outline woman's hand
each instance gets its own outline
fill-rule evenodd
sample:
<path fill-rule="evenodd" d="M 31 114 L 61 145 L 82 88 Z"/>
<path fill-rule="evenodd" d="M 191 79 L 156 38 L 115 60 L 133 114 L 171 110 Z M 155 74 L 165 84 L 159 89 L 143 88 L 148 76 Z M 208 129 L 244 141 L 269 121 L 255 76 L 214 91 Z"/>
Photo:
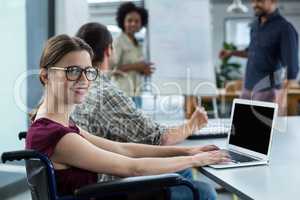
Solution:
<path fill-rule="evenodd" d="M 142 73 L 143 75 L 148 76 L 152 74 L 155 70 L 155 68 L 153 67 L 148 67 L 144 68 L 144 71 Z"/>
<path fill-rule="evenodd" d="M 224 151 L 218 150 L 214 150 L 216 151 L 211 151 L 199 153 L 193 156 L 193 160 L 194 162 L 193 166 L 196 167 L 204 166 L 213 164 L 226 163 L 231 161 L 230 156 L 226 153 Z"/>
<path fill-rule="evenodd" d="M 138 72 L 139 72 L 144 75 L 147 76 L 151 75 L 154 71 L 156 69 L 150 66 L 154 65 L 154 63 L 148 62 L 144 62 L 145 61 L 136 64 L 138 64 Z"/>
<path fill-rule="evenodd" d="M 190 147 L 188 150 L 188 155 L 192 155 L 191 156 L 195 155 L 199 153 L 218 150 L 220 149 L 217 146 L 213 145 L 206 145 L 204 146 L 198 147 L 200 146 L 194 147 Z"/>

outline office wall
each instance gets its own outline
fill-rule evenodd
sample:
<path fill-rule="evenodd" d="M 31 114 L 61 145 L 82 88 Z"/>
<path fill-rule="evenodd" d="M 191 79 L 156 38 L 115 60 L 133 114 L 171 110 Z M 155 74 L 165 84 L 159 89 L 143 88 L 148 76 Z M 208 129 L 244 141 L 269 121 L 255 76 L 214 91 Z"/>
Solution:
<path fill-rule="evenodd" d="M 123 2 L 105 2 L 101 3 L 89 3 L 88 8 L 89 16 L 89 20 L 92 21 L 99 22 L 106 25 L 116 25 L 116 13 L 118 8 Z M 134 3 L 138 6 L 143 7 L 144 4 L 143 0 L 134 0 Z"/>
<path fill-rule="evenodd" d="M 41 98 L 43 91 L 42 84 L 41 86 L 38 73 L 39 71 L 39 62 L 42 50 L 45 42 L 49 36 L 49 23 L 48 14 L 49 2 L 54 0 L 45 0 L 41 1 L 33 0 L 26 0 L 26 13 L 27 37 L 26 35 L 27 41 L 27 69 L 29 73 L 34 73 L 26 78 L 27 82 L 27 106 L 29 111 L 36 107 Z"/>
<path fill-rule="evenodd" d="M 26 0 L 0 0 L 0 24 L 1 28 L 0 35 L 0 54 L 1 66 L 0 93 L 0 105 L 1 113 L 0 120 L 1 128 L 0 153 L 9 150 L 14 150 L 23 148 L 23 144 L 17 140 L 17 133 L 21 130 L 26 130 L 27 126 L 26 119 L 26 112 L 22 111 L 18 103 L 19 100 L 26 105 L 26 81 L 23 82 L 18 90 L 19 98 L 15 99 L 15 88 L 16 82 L 20 75 L 26 71 L 26 18 L 25 14 L 26 8 Z"/>
<path fill-rule="evenodd" d="M 55 3 L 55 33 L 58 34 L 65 34 L 74 35 L 81 25 L 82 25 L 87 22 L 88 22 L 88 4 L 87 0 L 56 0 Z"/>

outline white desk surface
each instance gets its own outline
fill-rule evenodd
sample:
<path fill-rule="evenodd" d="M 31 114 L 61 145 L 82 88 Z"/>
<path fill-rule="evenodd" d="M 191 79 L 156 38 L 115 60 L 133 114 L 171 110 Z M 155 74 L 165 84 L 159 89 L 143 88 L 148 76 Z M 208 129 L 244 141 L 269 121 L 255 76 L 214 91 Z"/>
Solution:
<path fill-rule="evenodd" d="M 272 145 L 270 165 L 266 166 L 256 166 L 227 169 L 213 169 L 208 167 L 198 168 L 202 173 L 224 187 L 228 190 L 236 194 L 243 199 L 268 200 L 298 199 L 300 195 L 300 117 L 279 118 L 277 125 L 277 129 L 274 133 Z M 221 148 L 225 146 L 226 139 L 206 139 L 204 140 L 187 140 L 180 145 L 188 146 L 193 145 L 216 144 Z"/>

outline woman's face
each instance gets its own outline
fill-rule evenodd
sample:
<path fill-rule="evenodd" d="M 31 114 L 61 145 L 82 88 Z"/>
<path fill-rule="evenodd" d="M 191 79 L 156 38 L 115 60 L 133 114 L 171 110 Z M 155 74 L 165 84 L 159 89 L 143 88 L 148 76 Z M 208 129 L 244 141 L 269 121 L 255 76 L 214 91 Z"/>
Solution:
<path fill-rule="evenodd" d="M 133 34 L 137 32 L 141 29 L 141 17 L 138 12 L 133 11 L 133 12 L 128 13 L 125 18 L 124 23 L 124 25 L 125 33 L 129 34 Z"/>
<path fill-rule="evenodd" d="M 75 81 L 71 81 L 67 79 L 66 75 L 66 71 L 63 70 L 51 69 L 52 65 L 48 71 L 48 76 L 47 91 L 50 95 L 54 96 L 58 104 L 70 105 L 82 103 L 90 85 L 90 81 L 87 80 L 86 76 L 82 71 L 81 77 Z M 66 68 L 69 66 L 78 66 L 83 69 L 92 66 L 90 55 L 87 51 L 83 50 L 81 51 L 74 51 L 67 54 L 59 61 L 52 67 L 59 67 Z"/>

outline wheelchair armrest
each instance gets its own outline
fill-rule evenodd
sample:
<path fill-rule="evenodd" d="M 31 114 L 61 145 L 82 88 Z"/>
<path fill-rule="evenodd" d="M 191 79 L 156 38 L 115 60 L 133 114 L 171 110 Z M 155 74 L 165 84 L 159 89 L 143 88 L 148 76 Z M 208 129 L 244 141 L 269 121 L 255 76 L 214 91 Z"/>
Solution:
<path fill-rule="evenodd" d="M 27 132 L 25 131 L 21 132 L 18 134 L 18 136 L 19 140 L 26 139 Z"/>
<path fill-rule="evenodd" d="M 113 181 L 99 183 L 83 187 L 79 189 L 75 190 L 75 196 L 79 198 L 97 197 L 100 196 L 123 192 L 129 192 L 152 188 L 161 188 L 174 186 L 181 185 L 185 185 L 189 187 L 189 185 L 184 183 L 185 182 L 191 183 L 186 180 L 178 174 L 164 174 L 162 175 L 144 176 L 125 178 Z"/>
<path fill-rule="evenodd" d="M 39 153 L 33 150 L 18 150 L 20 151 L 16 151 L 4 152 L 1 157 L 2 162 L 5 163 L 7 161 L 21 160 L 23 159 L 38 158 L 39 154 Z"/>

